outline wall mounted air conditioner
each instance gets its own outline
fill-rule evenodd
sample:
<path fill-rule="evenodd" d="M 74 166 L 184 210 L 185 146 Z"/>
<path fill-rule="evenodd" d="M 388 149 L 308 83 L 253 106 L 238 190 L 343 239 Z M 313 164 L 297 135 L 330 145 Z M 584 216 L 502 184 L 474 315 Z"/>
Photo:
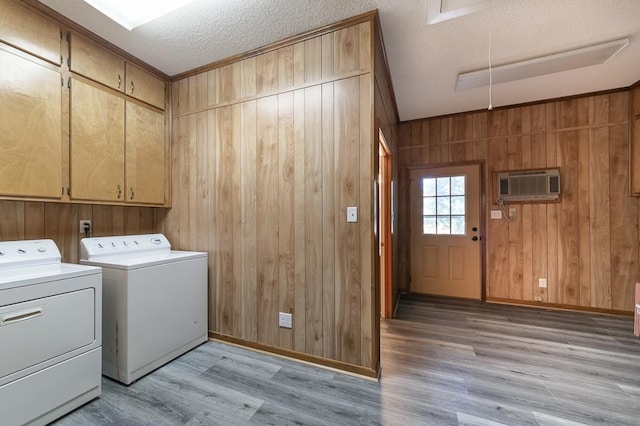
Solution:
<path fill-rule="evenodd" d="M 514 201 L 550 201 L 558 199 L 560 192 L 560 176 L 559 169 L 545 169 L 543 170 L 534 170 L 507 172 L 497 173 L 497 178 L 498 198 L 505 202 Z"/>

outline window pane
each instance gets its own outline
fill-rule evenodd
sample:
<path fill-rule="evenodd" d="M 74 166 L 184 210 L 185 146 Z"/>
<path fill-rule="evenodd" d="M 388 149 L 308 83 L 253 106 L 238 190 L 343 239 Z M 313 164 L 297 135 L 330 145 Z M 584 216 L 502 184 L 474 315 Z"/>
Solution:
<path fill-rule="evenodd" d="M 424 179 L 423 180 L 423 195 L 424 197 L 429 196 L 435 196 L 436 194 L 436 179 L 434 178 L 426 178 Z"/>
<path fill-rule="evenodd" d="M 423 215 L 436 215 L 436 198 L 434 197 L 427 197 L 423 198 Z"/>
<path fill-rule="evenodd" d="M 437 197 L 437 214 L 440 215 L 449 215 L 450 213 L 450 201 L 449 197 Z"/>
<path fill-rule="evenodd" d="M 423 233 L 426 234 L 436 234 L 436 219 L 434 216 L 428 217 L 424 216 L 423 219 Z"/>
<path fill-rule="evenodd" d="M 457 176 L 451 178 L 451 195 L 465 195 L 465 176 Z"/>
<path fill-rule="evenodd" d="M 451 214 L 458 215 L 463 215 L 466 213 L 465 208 L 465 196 L 452 196 L 451 199 Z"/>
<path fill-rule="evenodd" d="M 456 235 L 464 235 L 465 233 L 465 217 L 463 216 L 451 216 L 451 234 Z"/>
<path fill-rule="evenodd" d="M 446 196 L 450 194 L 450 178 L 446 177 L 442 178 L 437 178 L 437 195 L 440 196 Z"/>
<path fill-rule="evenodd" d="M 437 234 L 450 234 L 450 217 L 448 216 L 443 216 L 445 217 L 438 216 L 437 219 Z"/>

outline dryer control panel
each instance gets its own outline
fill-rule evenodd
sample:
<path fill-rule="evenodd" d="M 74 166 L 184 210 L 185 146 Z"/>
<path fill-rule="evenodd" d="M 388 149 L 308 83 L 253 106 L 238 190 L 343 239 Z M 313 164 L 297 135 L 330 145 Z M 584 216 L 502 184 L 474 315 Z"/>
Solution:
<path fill-rule="evenodd" d="M 0 269 L 16 268 L 48 264 L 61 262 L 61 254 L 55 242 L 49 239 L 42 240 L 1 241 L 0 242 Z"/>

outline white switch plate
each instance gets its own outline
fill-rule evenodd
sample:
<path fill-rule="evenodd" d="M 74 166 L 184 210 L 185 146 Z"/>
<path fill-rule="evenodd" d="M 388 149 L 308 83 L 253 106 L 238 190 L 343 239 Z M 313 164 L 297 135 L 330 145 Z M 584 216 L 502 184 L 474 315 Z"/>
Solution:
<path fill-rule="evenodd" d="M 517 212 L 516 208 L 512 207 L 510 208 L 509 209 L 509 218 L 515 218 L 517 214 Z"/>
<path fill-rule="evenodd" d="M 502 211 L 500 210 L 491 210 L 491 219 L 502 219 Z"/>
<path fill-rule="evenodd" d="M 279 315 L 279 326 L 285 328 L 292 328 L 292 314 L 288 313 L 280 312 Z"/>
<path fill-rule="evenodd" d="M 356 207 L 347 207 L 347 222 L 352 223 L 354 223 L 358 221 L 358 208 Z"/>
<path fill-rule="evenodd" d="M 539 278 L 539 287 L 542 288 L 547 288 L 547 279 L 545 278 Z"/>

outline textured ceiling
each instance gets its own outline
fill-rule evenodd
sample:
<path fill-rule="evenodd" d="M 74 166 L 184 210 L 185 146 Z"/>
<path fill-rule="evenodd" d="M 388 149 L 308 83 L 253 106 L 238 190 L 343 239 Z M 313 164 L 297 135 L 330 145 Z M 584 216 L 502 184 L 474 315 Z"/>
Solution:
<path fill-rule="evenodd" d="M 379 12 L 400 119 L 406 120 L 485 108 L 488 104 L 488 87 L 455 92 L 456 74 L 488 67 L 489 30 L 492 42 L 492 64 L 497 65 L 629 36 L 630 44 L 607 63 L 493 86 L 493 107 L 629 86 L 640 79 L 640 0 L 491 0 L 491 7 L 470 15 L 432 25 L 426 25 L 426 0 L 198 0 L 166 16 L 128 32 L 80 0 L 39 0 L 43 3 L 168 75 L 175 75 L 310 30 L 377 8 Z"/>

